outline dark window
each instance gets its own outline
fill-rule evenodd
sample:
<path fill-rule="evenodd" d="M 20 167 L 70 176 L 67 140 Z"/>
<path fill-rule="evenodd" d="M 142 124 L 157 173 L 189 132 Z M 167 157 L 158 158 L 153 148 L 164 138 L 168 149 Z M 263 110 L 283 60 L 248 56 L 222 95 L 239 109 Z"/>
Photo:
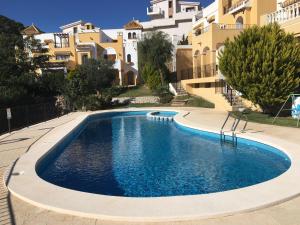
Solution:
<path fill-rule="evenodd" d="M 54 44 L 55 48 L 68 48 L 69 46 L 69 34 L 61 33 L 57 33 L 59 34 L 54 34 Z"/>
<path fill-rule="evenodd" d="M 104 53 L 104 57 L 103 55 L 104 59 L 114 62 L 116 61 L 116 55 L 114 54 L 109 55 L 105 54 Z"/>
<path fill-rule="evenodd" d="M 70 55 L 56 55 L 56 60 L 66 60 L 66 61 L 70 59 Z"/>
<path fill-rule="evenodd" d="M 136 39 L 137 37 L 136 33 L 134 31 L 133 33 L 133 39 Z"/>
<path fill-rule="evenodd" d="M 83 54 L 82 57 L 82 64 L 86 64 L 88 60 L 88 55 L 87 54 Z"/>
<path fill-rule="evenodd" d="M 78 28 L 76 27 L 73 28 L 73 32 L 75 35 L 78 31 Z"/>
<path fill-rule="evenodd" d="M 128 33 L 128 39 L 132 39 L 132 37 L 131 33 Z"/>
<path fill-rule="evenodd" d="M 193 7 L 189 7 L 191 8 L 186 8 L 186 12 L 191 12 L 195 11 L 195 8 Z"/>
<path fill-rule="evenodd" d="M 127 56 L 127 62 L 130 63 L 131 63 L 131 55 L 129 53 Z"/>
<path fill-rule="evenodd" d="M 169 1 L 169 8 L 172 8 L 173 4 L 172 5 L 172 1 Z"/>

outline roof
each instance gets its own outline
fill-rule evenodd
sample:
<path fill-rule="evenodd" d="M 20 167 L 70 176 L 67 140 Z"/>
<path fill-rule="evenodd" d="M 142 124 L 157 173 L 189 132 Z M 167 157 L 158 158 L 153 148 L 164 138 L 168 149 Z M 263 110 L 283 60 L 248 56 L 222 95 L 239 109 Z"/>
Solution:
<path fill-rule="evenodd" d="M 83 25 L 86 23 L 84 21 L 80 20 L 75 22 L 74 22 L 61 26 L 60 29 L 62 30 L 72 27 L 79 25 Z"/>
<path fill-rule="evenodd" d="M 143 26 L 138 22 L 140 21 L 134 20 L 131 21 L 124 26 L 124 29 L 129 30 L 136 30 L 143 29 Z"/>
<path fill-rule="evenodd" d="M 44 33 L 43 31 L 42 31 L 37 27 L 33 24 L 32 25 L 27 27 L 23 30 L 20 32 L 24 35 L 36 35 Z"/>

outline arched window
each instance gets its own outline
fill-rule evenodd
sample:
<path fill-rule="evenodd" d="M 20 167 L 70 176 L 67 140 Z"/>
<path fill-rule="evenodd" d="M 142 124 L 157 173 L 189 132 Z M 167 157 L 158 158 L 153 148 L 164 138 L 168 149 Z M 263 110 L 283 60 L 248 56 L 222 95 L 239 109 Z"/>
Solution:
<path fill-rule="evenodd" d="M 128 39 L 132 39 L 132 35 L 129 31 L 128 35 Z"/>
<path fill-rule="evenodd" d="M 136 39 L 137 37 L 135 32 L 133 32 L 133 39 Z"/>
<path fill-rule="evenodd" d="M 236 21 L 236 26 L 239 30 L 240 27 L 242 30 L 244 22 L 243 20 L 243 17 L 239 16 Z"/>
<path fill-rule="evenodd" d="M 127 57 L 127 62 L 130 63 L 131 63 L 131 54 L 128 54 Z"/>

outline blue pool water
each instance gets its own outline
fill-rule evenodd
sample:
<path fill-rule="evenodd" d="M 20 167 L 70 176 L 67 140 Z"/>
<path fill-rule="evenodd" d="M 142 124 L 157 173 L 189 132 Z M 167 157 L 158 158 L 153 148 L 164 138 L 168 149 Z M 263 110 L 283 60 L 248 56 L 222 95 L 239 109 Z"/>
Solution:
<path fill-rule="evenodd" d="M 275 178 L 287 170 L 291 163 L 287 156 L 274 148 L 255 142 L 239 139 L 236 149 L 230 144 L 220 144 L 219 135 L 194 130 L 180 126 L 173 122 L 165 122 L 146 119 L 146 112 L 136 112 L 134 113 L 113 113 L 95 116 L 83 125 L 63 143 L 37 164 L 37 171 L 40 177 L 49 182 L 62 187 L 80 191 L 106 195 L 134 197 L 149 197 L 168 196 L 191 195 L 218 192 L 240 188 L 260 183 Z"/>

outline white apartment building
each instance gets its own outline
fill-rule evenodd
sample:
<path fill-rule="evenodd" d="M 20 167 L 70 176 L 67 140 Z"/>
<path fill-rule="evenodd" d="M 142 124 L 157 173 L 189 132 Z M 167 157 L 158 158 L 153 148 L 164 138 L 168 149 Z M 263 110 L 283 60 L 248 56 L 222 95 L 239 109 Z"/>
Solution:
<path fill-rule="evenodd" d="M 183 36 L 187 37 L 191 33 L 193 22 L 193 18 L 203 18 L 202 9 L 199 2 L 172 0 L 151 0 L 150 5 L 147 9 L 147 14 L 150 18 L 149 21 L 141 22 L 137 20 L 131 21 L 122 28 L 116 29 L 101 29 L 95 26 L 91 23 L 87 23 L 81 20 L 60 27 L 61 32 L 57 33 L 49 33 L 45 34 L 39 33 L 35 34 L 35 38 L 39 39 L 45 44 L 45 48 L 49 48 L 52 59 L 52 62 L 60 63 L 60 67 L 64 61 L 69 64 L 68 69 L 72 69 L 78 64 L 82 64 L 88 58 L 96 58 L 100 56 L 112 58 L 115 62 L 114 67 L 119 70 L 119 85 L 136 85 L 139 79 L 138 64 L 138 52 L 137 48 L 138 42 L 146 33 L 153 31 L 162 31 L 169 35 L 171 42 L 177 47 L 179 41 L 182 40 Z M 171 69 L 176 72 L 176 54 L 175 50 Z"/>

